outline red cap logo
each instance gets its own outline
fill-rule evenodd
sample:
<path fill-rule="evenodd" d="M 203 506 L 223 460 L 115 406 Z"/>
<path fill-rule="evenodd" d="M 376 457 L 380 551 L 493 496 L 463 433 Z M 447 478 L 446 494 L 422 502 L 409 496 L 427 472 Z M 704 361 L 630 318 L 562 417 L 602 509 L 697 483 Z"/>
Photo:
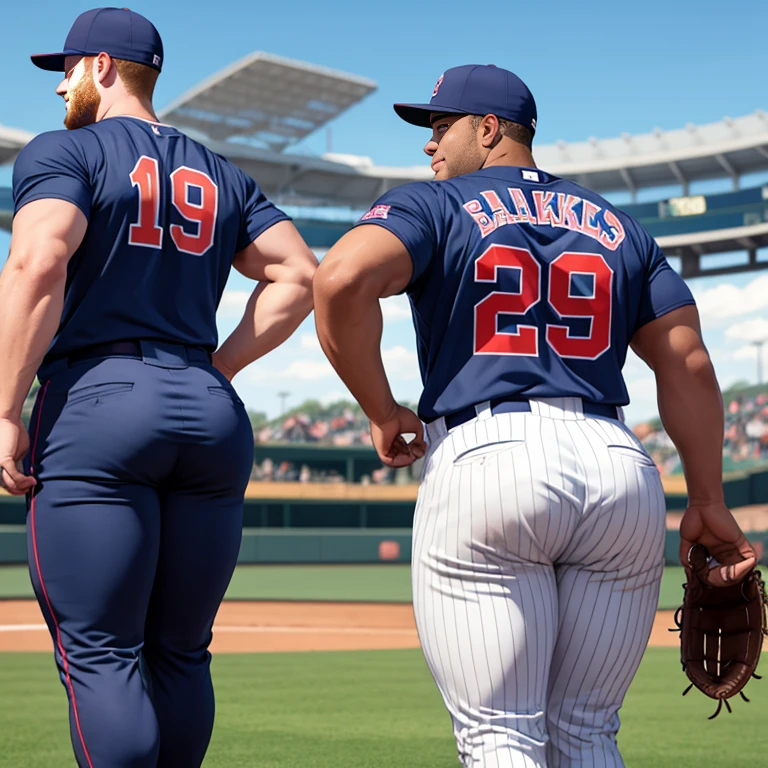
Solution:
<path fill-rule="evenodd" d="M 442 83 L 444 78 L 444 74 L 439 77 L 439 78 L 433 90 L 432 97 L 438 96 L 437 95 L 439 88 Z"/>

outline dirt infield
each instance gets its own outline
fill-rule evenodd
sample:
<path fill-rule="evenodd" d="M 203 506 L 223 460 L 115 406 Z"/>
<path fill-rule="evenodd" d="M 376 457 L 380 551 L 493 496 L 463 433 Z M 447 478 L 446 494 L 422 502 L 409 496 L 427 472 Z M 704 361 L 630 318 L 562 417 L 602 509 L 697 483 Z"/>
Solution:
<path fill-rule="evenodd" d="M 385 649 L 419 647 L 411 606 L 407 604 L 236 602 L 227 601 L 222 605 L 214 629 L 213 652 L 253 652 Z M 0 651 L 51 651 L 51 641 L 36 602 L 32 601 L 0 601 Z M 671 611 L 657 613 L 650 644 L 672 646 L 678 644 L 678 635 L 667 631 L 673 624 Z"/>

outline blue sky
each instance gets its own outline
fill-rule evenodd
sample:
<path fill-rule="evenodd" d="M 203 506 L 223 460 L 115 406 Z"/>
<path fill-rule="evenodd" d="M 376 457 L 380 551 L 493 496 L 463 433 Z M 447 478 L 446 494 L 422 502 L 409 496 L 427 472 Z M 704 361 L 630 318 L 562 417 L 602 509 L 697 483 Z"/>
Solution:
<path fill-rule="evenodd" d="M 426 101 L 438 76 L 448 67 L 465 63 L 492 63 L 512 69 L 526 81 L 536 96 L 539 114 L 537 142 L 573 141 L 680 127 L 768 109 L 766 90 L 768 3 L 751 0 L 732 0 L 724 11 L 722 4 L 706 1 L 619 3 L 600 0 L 583 5 L 553 0 L 547 3 L 391 2 L 363 3 L 346 0 L 325 4 L 296 0 L 292 4 L 189 0 L 185 2 L 135 2 L 129 7 L 148 16 L 159 29 L 165 43 L 165 64 L 155 97 L 159 108 L 208 75 L 257 49 L 372 78 L 379 89 L 332 124 L 332 151 L 364 155 L 383 165 L 422 165 L 424 132 L 397 120 L 390 105 L 395 101 Z M 53 94 L 57 75 L 38 70 L 29 63 L 28 54 L 60 49 L 72 20 L 91 3 L 42 1 L 16 4 L 6 17 L 0 63 L 5 74 L 0 123 L 37 132 L 59 128 L 64 115 L 63 102 Z M 702 304 L 706 336 L 723 386 L 739 378 L 755 379 L 754 351 L 748 340 L 768 336 L 768 285 L 759 273 L 691 283 Z M 248 405 L 277 416 L 280 390 L 290 391 L 288 406 L 312 395 L 329 400 L 345 394 L 344 386 L 330 373 L 315 342 L 310 319 L 288 344 L 235 379 Z M 412 331 L 401 300 L 386 302 L 387 323 L 383 345 L 397 395 L 414 401 L 420 392 Z M 630 423 L 655 414 L 652 377 L 638 361 L 630 359 L 625 372 L 634 402 L 628 411 Z M 220 331 L 227 333 L 249 287 L 245 280 L 232 279 L 220 313 Z M 326 134 L 322 130 L 294 150 L 319 155 L 326 148 Z M 0 184 L 9 182 L 9 169 L 0 169 Z M 0 232 L 0 250 L 7 252 L 8 237 Z"/>

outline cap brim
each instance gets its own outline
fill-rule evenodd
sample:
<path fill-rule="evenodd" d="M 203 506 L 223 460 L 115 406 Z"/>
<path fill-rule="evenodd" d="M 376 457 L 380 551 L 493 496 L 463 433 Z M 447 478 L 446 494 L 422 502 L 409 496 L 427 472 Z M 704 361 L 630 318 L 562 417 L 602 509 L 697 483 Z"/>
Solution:
<path fill-rule="evenodd" d="M 468 114 L 463 110 L 441 106 L 436 104 L 404 104 L 398 103 L 393 105 L 397 115 L 410 124 L 427 128 L 431 127 L 430 116 L 433 114 Z"/>
<path fill-rule="evenodd" d="M 65 60 L 67 56 L 83 56 L 87 55 L 85 52 L 77 50 L 68 50 L 63 52 L 55 53 L 33 55 L 30 57 L 33 64 L 39 68 L 48 71 L 61 72 L 65 72 Z"/>

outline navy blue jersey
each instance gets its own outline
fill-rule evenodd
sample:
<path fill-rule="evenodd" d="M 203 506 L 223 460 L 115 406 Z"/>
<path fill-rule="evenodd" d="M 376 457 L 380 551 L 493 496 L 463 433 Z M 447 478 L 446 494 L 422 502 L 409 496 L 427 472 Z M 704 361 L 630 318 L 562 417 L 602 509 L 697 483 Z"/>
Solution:
<path fill-rule="evenodd" d="M 13 187 L 15 210 L 34 200 L 52 198 L 69 201 L 82 210 L 88 220 L 87 234 L 68 264 L 65 301 L 60 326 L 45 360 L 57 359 L 85 346 L 129 339 L 158 340 L 215 349 L 218 343 L 215 316 L 235 255 L 274 223 L 289 218 L 268 201 L 254 181 L 234 165 L 172 127 L 131 117 L 115 117 L 72 131 L 57 131 L 39 135 L 23 149 L 14 166 Z"/>
<path fill-rule="evenodd" d="M 357 224 L 374 224 L 387 228 L 403 242 L 413 259 L 414 273 L 406 290 L 413 310 L 423 389 L 418 415 L 427 422 L 488 399 L 503 397 L 538 398 L 571 396 L 598 403 L 627 405 L 628 395 L 621 372 L 632 336 L 642 325 L 674 309 L 694 302 L 689 289 L 668 263 L 657 244 L 638 223 L 593 192 L 539 170 L 496 166 L 446 181 L 410 183 L 384 194 Z"/>

